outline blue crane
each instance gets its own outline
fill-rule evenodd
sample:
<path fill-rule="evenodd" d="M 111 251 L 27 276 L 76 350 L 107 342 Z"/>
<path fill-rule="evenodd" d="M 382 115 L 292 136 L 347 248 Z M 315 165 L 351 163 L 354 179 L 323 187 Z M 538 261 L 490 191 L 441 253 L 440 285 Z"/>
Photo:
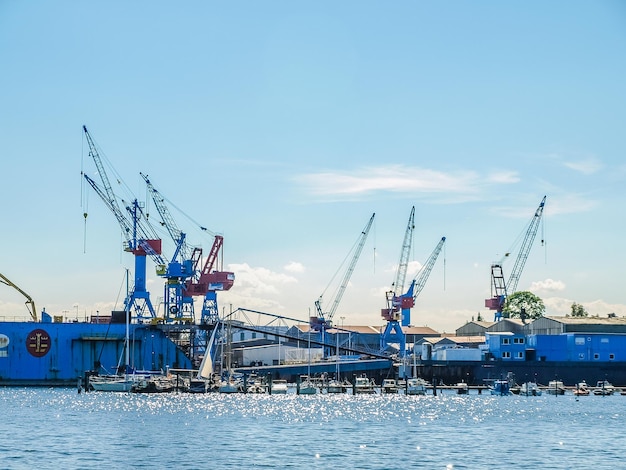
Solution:
<path fill-rule="evenodd" d="M 194 306 L 194 297 L 204 296 L 200 321 L 202 325 L 215 325 L 219 319 L 217 303 L 217 292 L 229 290 L 234 284 L 235 276 L 233 272 L 224 271 L 219 258 L 223 245 L 223 237 L 219 235 L 214 235 L 214 240 L 210 251 L 204 263 L 202 263 L 203 249 L 195 246 L 191 252 L 186 242 L 186 234 L 179 229 L 165 202 L 165 199 L 153 185 L 146 175 L 141 174 L 145 181 L 160 216 L 165 227 L 176 245 L 176 250 L 167 268 L 166 276 L 168 280 L 165 293 L 166 313 L 170 319 L 180 320 L 195 321 Z M 200 226 L 201 231 L 208 231 L 205 227 Z"/>
<path fill-rule="evenodd" d="M 505 282 L 502 265 L 504 260 L 511 254 L 507 252 L 501 261 L 491 264 L 491 291 L 492 297 L 485 300 L 485 307 L 495 311 L 494 321 L 498 321 L 502 319 L 502 312 L 507 296 L 516 292 L 519 280 L 533 244 L 545 206 L 546 196 L 544 196 L 540 203 L 527 227 L 526 232 L 512 271 L 507 282 Z"/>
<path fill-rule="evenodd" d="M 161 240 L 150 230 L 150 226 L 146 222 L 142 206 L 135 198 L 131 204 L 125 204 L 125 212 L 122 211 L 112 188 L 96 145 L 86 127 L 82 126 L 89 148 L 89 153 L 95 163 L 102 182 L 103 188 L 87 175 L 83 173 L 84 178 L 113 213 L 119 224 L 125 240 L 124 250 L 134 254 L 134 283 L 125 300 L 125 310 L 133 313 L 135 318 L 141 320 L 146 317 L 156 318 L 156 313 L 150 299 L 150 295 L 146 288 L 146 256 L 150 256 L 155 262 L 158 275 L 164 275 L 166 262 L 161 255 Z M 85 219 L 88 213 L 84 213 Z"/>
<path fill-rule="evenodd" d="M 404 294 L 398 295 L 392 291 L 387 294 L 388 307 L 382 310 L 381 314 L 387 322 L 386 326 L 381 336 L 381 351 L 384 352 L 390 344 L 395 343 L 399 344 L 399 353 L 400 357 L 404 357 L 406 348 L 406 341 L 404 332 L 400 325 L 406 327 L 411 325 L 410 316 L 411 307 L 414 307 L 416 300 L 422 291 L 428 279 L 436 261 L 446 241 L 446 237 L 442 237 L 431 254 L 426 262 L 417 273 L 411 282 L 410 286 Z"/>
<path fill-rule="evenodd" d="M 165 318 L 166 322 L 195 322 L 193 297 L 185 294 L 185 283 L 195 275 L 193 261 L 189 257 L 189 250 L 186 243 L 186 234 L 179 229 L 166 204 L 165 199 L 153 185 L 146 174 L 140 173 L 154 202 L 156 208 L 162 220 L 162 224 L 167 230 L 175 244 L 176 248 L 167 266 L 164 276 L 167 280 L 165 287 L 164 302 Z"/>

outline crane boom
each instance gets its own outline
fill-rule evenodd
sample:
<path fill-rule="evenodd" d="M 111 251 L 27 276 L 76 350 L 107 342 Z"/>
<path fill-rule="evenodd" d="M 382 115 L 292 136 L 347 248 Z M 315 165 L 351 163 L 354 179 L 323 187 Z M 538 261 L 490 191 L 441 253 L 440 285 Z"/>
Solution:
<path fill-rule="evenodd" d="M 414 279 L 415 283 L 415 288 L 413 294 L 414 301 L 419 295 L 424 287 L 428 278 L 437 259 L 446 241 L 446 237 L 442 237 L 441 239 L 431 254 L 425 265 L 424 265 L 416 275 Z"/>
<path fill-rule="evenodd" d="M 395 296 L 401 295 L 404 289 L 404 285 L 412 243 L 412 237 L 415 227 L 414 219 L 415 217 L 415 207 L 413 206 L 411 210 L 406 229 L 401 251 L 401 254 L 393 290 Z"/>
<path fill-rule="evenodd" d="M 485 300 L 485 307 L 496 311 L 495 316 L 496 321 L 502 319 L 502 311 L 507 296 L 516 292 L 519 280 L 533 244 L 545 206 L 546 196 L 544 196 L 534 214 L 528 226 L 519 252 L 508 282 L 505 282 L 502 266 L 502 261 L 491 264 L 492 297 Z"/>
<path fill-rule="evenodd" d="M 363 230 L 360 234 L 358 244 L 347 270 L 340 285 L 331 307 L 328 313 L 324 314 L 321 307 L 321 296 L 315 303 L 317 313 L 317 317 L 310 317 L 310 323 L 311 327 L 316 330 L 322 330 L 332 326 L 332 320 L 339 305 L 349 281 L 359 258 L 372 225 L 376 214 L 374 212 Z"/>
<path fill-rule="evenodd" d="M 406 350 L 406 338 L 401 326 L 407 327 L 411 325 L 410 313 L 415 304 L 417 298 L 423 289 L 428 279 L 436 261 L 446 241 L 446 237 L 442 237 L 431 254 L 426 262 L 413 279 L 406 293 L 399 296 L 391 296 L 390 292 L 387 297 L 388 307 L 382 310 L 381 315 L 388 322 L 381 334 L 380 342 L 381 352 L 386 351 L 391 344 L 397 344 L 400 357 L 404 357 Z"/>
<path fill-rule="evenodd" d="M 37 314 L 35 304 L 31 296 L 24 291 L 20 288 L 4 275 L 0 273 L 0 282 L 1 282 L 15 289 L 20 293 L 27 299 L 25 303 L 26 304 L 30 314 L 33 321 L 37 322 Z"/>
<path fill-rule="evenodd" d="M 516 292 L 519 279 L 530 252 L 532 245 L 537 233 L 540 220 L 542 216 L 546 200 L 546 196 L 544 196 L 533 217 L 529 225 L 519 253 L 508 281 L 507 287 L 507 291 L 511 293 Z"/>
<path fill-rule="evenodd" d="M 162 219 L 164 225 L 177 247 L 177 254 L 179 253 L 183 260 L 188 258 L 188 248 L 185 239 L 185 234 L 179 229 L 166 204 L 165 203 L 165 199 L 157 189 L 152 184 L 147 175 L 140 173 L 140 174 L 145 181 L 149 192 L 153 200 L 157 210 Z M 176 259 L 176 255 L 172 256 L 172 260 Z"/>

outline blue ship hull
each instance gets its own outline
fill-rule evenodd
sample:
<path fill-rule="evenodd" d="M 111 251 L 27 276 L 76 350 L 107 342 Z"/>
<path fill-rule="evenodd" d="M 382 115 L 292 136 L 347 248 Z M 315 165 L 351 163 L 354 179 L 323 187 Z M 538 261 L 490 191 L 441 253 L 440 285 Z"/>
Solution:
<path fill-rule="evenodd" d="M 97 373 L 115 373 L 117 368 L 124 365 L 126 328 L 126 324 L 4 322 L 0 322 L 0 385 L 14 386 L 21 385 L 61 386 L 76 385 L 79 378 L 83 378 L 87 371 L 93 371 Z M 131 324 L 129 328 L 130 347 L 129 352 L 131 366 L 137 369 L 152 370 L 165 370 L 172 368 L 191 369 L 191 361 L 179 347 L 167 337 L 163 331 L 157 327 L 147 325 Z"/>

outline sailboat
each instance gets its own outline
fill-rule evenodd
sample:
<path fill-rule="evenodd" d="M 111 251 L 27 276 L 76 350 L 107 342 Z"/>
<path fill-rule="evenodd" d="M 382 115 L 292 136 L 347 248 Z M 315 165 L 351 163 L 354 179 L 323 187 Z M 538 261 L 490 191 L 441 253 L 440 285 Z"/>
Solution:
<path fill-rule="evenodd" d="M 128 302 L 126 302 L 125 315 L 125 322 L 126 324 L 124 346 L 124 374 L 111 374 L 92 376 L 89 379 L 89 385 L 96 391 L 121 392 L 130 392 L 135 379 L 135 375 L 130 373 L 129 341 L 130 317 Z M 126 272 L 127 298 L 128 300 L 128 269 Z M 120 369 L 118 363 L 118 370 Z"/>
<path fill-rule="evenodd" d="M 311 348 L 310 337 L 311 333 L 309 330 L 308 345 L 308 375 L 301 378 L 305 379 L 300 383 L 299 388 L 299 394 L 306 395 L 313 395 L 317 393 L 318 389 L 313 382 L 310 377 L 311 359 Z"/>
<path fill-rule="evenodd" d="M 216 325 L 212 332 L 208 343 L 206 346 L 205 353 L 195 377 L 190 380 L 189 387 L 189 392 L 196 393 L 204 393 L 210 390 L 214 383 L 213 351 L 215 342 L 216 334 L 220 325 Z"/>
<path fill-rule="evenodd" d="M 336 367 L 335 378 L 330 380 L 327 385 L 326 389 L 328 393 L 344 393 L 347 389 L 349 385 L 340 381 L 340 366 L 339 343 L 339 334 L 336 328 L 336 356 L 335 354 Z"/>
<path fill-rule="evenodd" d="M 228 322 L 227 335 L 227 342 L 226 359 L 227 369 L 226 371 L 228 375 L 222 380 L 218 387 L 218 392 L 223 393 L 239 393 L 243 391 L 243 385 L 240 380 L 234 377 L 232 370 L 231 359 L 232 355 L 231 336 L 231 324 L 229 318 Z"/>

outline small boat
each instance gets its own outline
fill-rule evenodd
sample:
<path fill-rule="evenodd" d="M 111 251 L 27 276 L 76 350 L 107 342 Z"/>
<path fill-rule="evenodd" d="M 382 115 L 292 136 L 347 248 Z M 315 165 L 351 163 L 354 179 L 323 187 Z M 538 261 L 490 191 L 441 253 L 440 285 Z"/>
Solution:
<path fill-rule="evenodd" d="M 615 391 L 615 387 L 611 383 L 606 380 L 602 380 L 597 382 L 596 386 L 593 391 L 593 395 L 606 396 L 613 395 Z"/>
<path fill-rule="evenodd" d="M 539 388 L 536 382 L 524 382 L 519 388 L 519 395 L 528 396 L 541 396 L 543 392 Z"/>
<path fill-rule="evenodd" d="M 153 376 L 148 376 L 133 383 L 130 391 L 134 393 L 162 393 L 171 392 L 176 389 L 176 379 L 169 375 L 151 375 Z"/>
<path fill-rule="evenodd" d="M 584 380 L 581 382 L 577 383 L 575 388 L 573 392 L 575 396 L 586 396 L 590 395 L 590 391 L 585 381 Z"/>
<path fill-rule="evenodd" d="M 383 381 L 381 385 L 381 391 L 386 394 L 389 393 L 398 393 L 398 385 L 396 380 L 395 379 L 387 378 L 388 379 L 383 379 Z"/>
<path fill-rule="evenodd" d="M 298 394 L 303 395 L 312 395 L 317 394 L 318 390 L 317 386 L 314 383 L 308 376 L 303 376 L 298 389 Z"/>
<path fill-rule="evenodd" d="M 219 385 L 217 389 L 219 393 L 225 393 L 229 394 L 234 393 L 241 393 L 243 390 L 243 385 L 240 381 L 232 379 L 222 381 Z"/>
<path fill-rule="evenodd" d="M 456 393 L 462 395 L 468 394 L 469 392 L 469 386 L 466 382 L 462 381 L 455 385 Z"/>
<path fill-rule="evenodd" d="M 502 396 L 507 395 L 511 395 L 510 384 L 508 380 L 504 379 L 499 379 L 494 381 L 492 386 L 490 390 L 492 395 L 498 395 Z"/>
<path fill-rule="evenodd" d="M 104 375 L 100 376 L 91 376 L 89 379 L 89 384 L 94 391 L 117 392 L 130 392 L 135 379 L 131 376 L 111 375 Z"/>
<path fill-rule="evenodd" d="M 375 383 L 366 376 L 362 376 L 360 377 L 356 377 L 353 389 L 355 394 L 371 394 L 375 393 Z"/>
<path fill-rule="evenodd" d="M 419 377 L 408 378 L 406 385 L 406 395 L 426 395 L 427 391 L 427 386 L 429 385 L 427 381 Z"/>
<path fill-rule="evenodd" d="M 547 387 L 545 390 L 547 394 L 552 395 L 564 395 L 565 393 L 565 388 L 563 382 L 559 380 L 550 380 Z"/>
<path fill-rule="evenodd" d="M 333 379 L 328 382 L 328 383 L 326 387 L 327 393 L 345 393 L 346 391 L 350 386 L 350 384 L 345 382 L 342 382 L 338 380 Z"/>
<path fill-rule="evenodd" d="M 287 382 L 286 380 L 278 379 L 272 381 L 271 386 L 271 394 L 286 394 L 288 389 Z"/>

